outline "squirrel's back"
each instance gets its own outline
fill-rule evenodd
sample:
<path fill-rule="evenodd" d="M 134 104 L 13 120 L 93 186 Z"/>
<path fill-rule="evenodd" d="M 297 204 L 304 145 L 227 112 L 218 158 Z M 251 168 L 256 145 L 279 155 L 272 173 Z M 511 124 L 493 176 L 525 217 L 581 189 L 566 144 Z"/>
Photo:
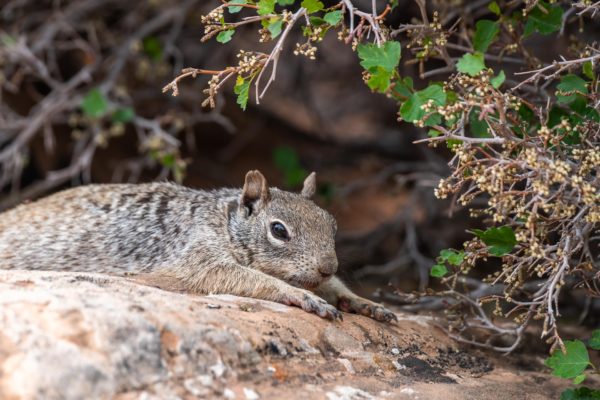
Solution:
<path fill-rule="evenodd" d="M 186 251 L 187 246 L 191 246 L 199 240 L 209 240 L 214 236 L 221 236 L 226 229 L 225 205 L 239 196 L 239 190 L 223 189 L 212 191 L 200 191 L 165 182 L 166 183 L 89 185 L 63 191 L 32 203 L 19 206 L 0 215 L 0 268 L 91 271 L 119 273 L 134 272 L 144 272 L 149 268 L 157 268 L 157 262 L 166 265 L 179 260 Z"/>

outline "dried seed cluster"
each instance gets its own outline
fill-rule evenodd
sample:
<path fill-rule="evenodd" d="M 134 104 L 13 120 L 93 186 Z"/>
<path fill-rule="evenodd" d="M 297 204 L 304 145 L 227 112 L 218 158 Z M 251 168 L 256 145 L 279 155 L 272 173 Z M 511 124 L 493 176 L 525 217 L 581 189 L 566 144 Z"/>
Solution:
<path fill-rule="evenodd" d="M 501 93 L 491 86 L 488 76 L 485 72 L 475 77 L 458 75 L 446 85 L 446 89 L 457 93 L 458 100 L 440 108 L 430 100 L 421 107 L 428 113 L 437 113 L 445 119 L 453 132 L 459 137 L 470 129 L 468 121 L 477 120 L 487 122 L 489 136 L 501 139 L 501 144 L 488 145 L 477 142 L 460 141 L 450 146 L 454 154 L 452 175 L 440 181 L 434 193 L 440 199 L 456 194 L 461 205 L 468 206 L 481 197 L 487 201 L 487 207 L 470 210 L 473 216 L 489 218 L 493 223 L 507 225 L 513 228 L 518 243 L 515 249 L 503 258 L 502 269 L 486 278 L 489 283 L 503 283 L 506 288 L 502 301 L 513 302 L 515 296 L 530 279 L 555 279 L 554 291 L 564 285 L 566 275 L 593 265 L 593 257 L 585 245 L 591 233 L 597 231 L 600 220 L 600 124 L 591 121 L 576 126 L 566 118 L 551 126 L 544 114 L 537 115 L 537 121 L 524 121 L 519 113 L 523 103 L 512 94 Z M 465 259 L 458 272 L 467 273 L 478 260 L 485 260 L 489 255 L 488 248 L 476 237 L 465 244 Z M 555 332 L 555 321 L 546 304 L 541 301 L 535 315 L 545 321 L 545 332 Z"/>

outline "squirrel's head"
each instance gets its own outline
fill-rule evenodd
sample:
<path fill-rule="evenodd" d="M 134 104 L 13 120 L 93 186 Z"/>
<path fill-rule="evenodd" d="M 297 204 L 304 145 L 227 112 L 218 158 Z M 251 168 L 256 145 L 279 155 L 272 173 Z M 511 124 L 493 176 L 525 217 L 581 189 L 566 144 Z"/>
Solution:
<path fill-rule="evenodd" d="M 335 219 L 327 212 L 315 204 L 311 199 L 316 189 L 316 176 L 314 172 L 307 177 L 300 194 L 269 188 L 265 177 L 257 170 L 247 172 L 244 185 L 236 210 L 231 214 L 230 225 L 232 240 L 242 248 L 251 267 L 278 278 L 298 287 L 313 288 L 329 278 L 336 272 L 338 265 L 334 239 L 337 228 Z"/>

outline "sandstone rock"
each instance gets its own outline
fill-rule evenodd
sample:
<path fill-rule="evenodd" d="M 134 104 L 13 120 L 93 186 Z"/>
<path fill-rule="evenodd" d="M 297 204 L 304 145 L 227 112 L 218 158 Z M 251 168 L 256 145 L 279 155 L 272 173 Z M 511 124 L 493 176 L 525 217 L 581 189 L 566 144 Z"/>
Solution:
<path fill-rule="evenodd" d="M 531 393 L 530 399 L 555 397 L 564 383 L 547 376 L 530 372 L 517 374 L 504 368 L 495 368 L 489 357 L 457 351 L 455 345 L 425 318 L 400 315 L 398 325 L 385 325 L 361 316 L 345 315 L 343 322 L 331 322 L 291 307 L 264 301 L 223 295 L 204 297 L 167 292 L 137 284 L 126 279 L 91 274 L 23 271 L 0 271 L 0 398 L 9 400 L 24 399 L 195 399 L 199 398 L 322 399 L 410 398 L 433 399 L 510 399 L 516 393 Z M 463 363 L 465 356 L 475 362 Z"/>

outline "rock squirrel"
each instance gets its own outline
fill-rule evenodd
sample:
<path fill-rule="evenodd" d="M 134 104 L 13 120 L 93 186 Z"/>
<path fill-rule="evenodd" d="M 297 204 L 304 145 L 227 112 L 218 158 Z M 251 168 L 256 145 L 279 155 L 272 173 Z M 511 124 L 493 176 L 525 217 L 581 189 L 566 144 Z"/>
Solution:
<path fill-rule="evenodd" d="M 0 269 L 30 269 L 105 273 L 132 276 L 145 283 L 167 289 L 202 294 L 230 294 L 274 301 L 300 307 L 304 310 L 329 319 L 342 319 L 339 309 L 364 315 L 383 321 L 394 321 L 397 317 L 384 307 L 354 294 L 334 275 L 338 265 L 334 240 L 337 228 L 335 219 L 311 200 L 316 188 L 315 173 L 308 175 L 300 194 L 269 187 L 265 178 L 258 170 L 246 173 L 243 189 L 194 190 L 171 183 L 127 184 L 96 184 L 69 189 L 31 203 L 22 205 L 0 214 Z"/>

